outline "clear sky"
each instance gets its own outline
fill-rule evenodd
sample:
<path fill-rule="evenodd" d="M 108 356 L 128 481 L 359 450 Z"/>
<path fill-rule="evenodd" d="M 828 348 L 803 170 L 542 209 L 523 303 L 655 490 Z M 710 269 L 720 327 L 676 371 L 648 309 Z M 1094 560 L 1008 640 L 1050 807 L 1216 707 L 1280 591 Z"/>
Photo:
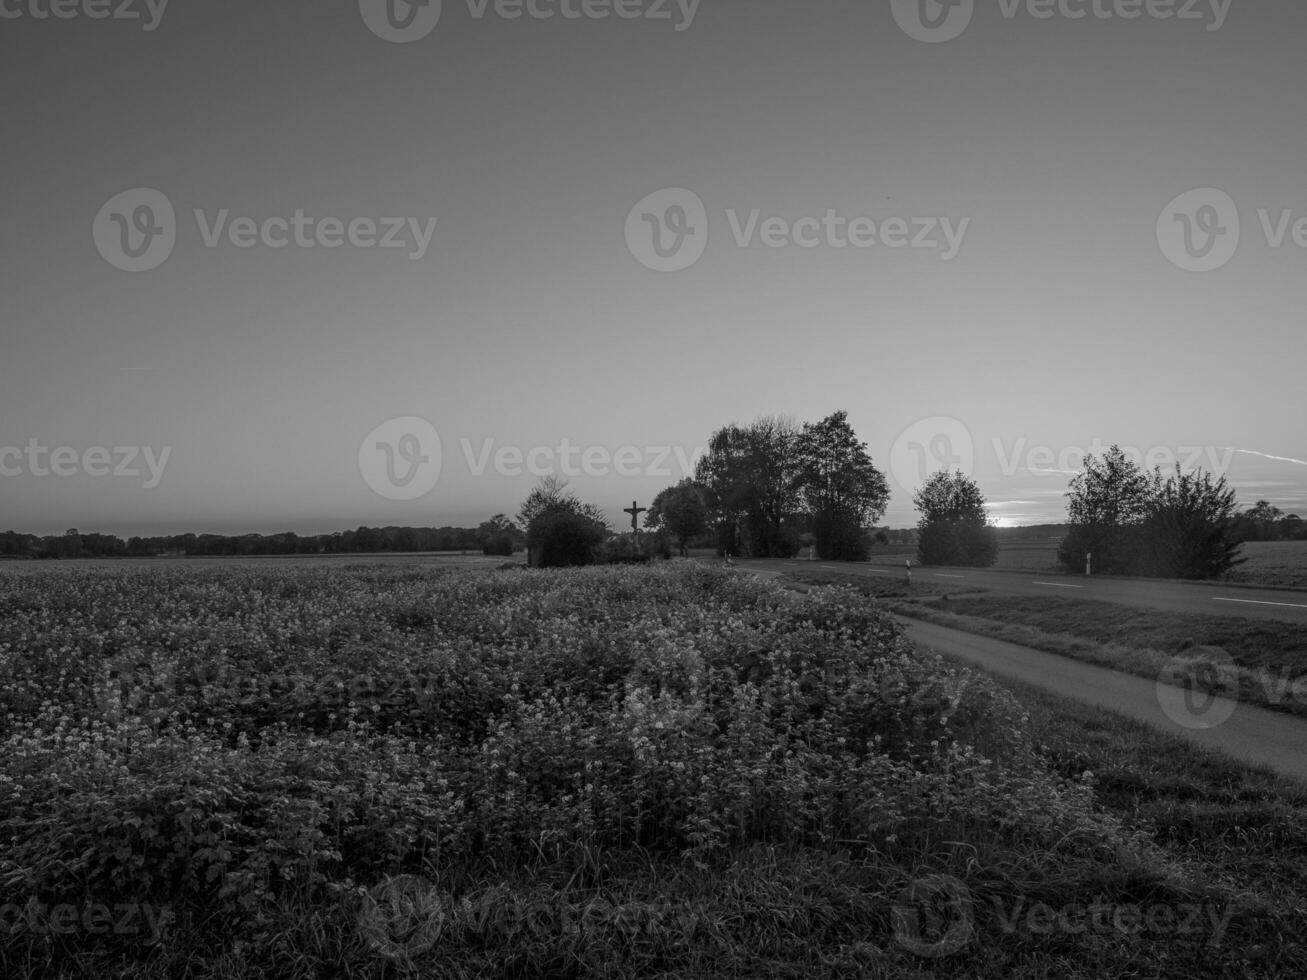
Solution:
<path fill-rule="evenodd" d="M 412 8 L 403 0 L 285 0 L 60 1 L 68 18 L 47 17 L 51 0 L 0 0 L 0 207 L 0 529 L 123 533 L 325 531 L 366 524 L 473 524 L 516 505 L 551 464 L 572 471 L 571 487 L 612 514 L 672 483 L 715 427 L 769 413 L 813 421 L 842 408 L 895 490 L 885 523 L 912 524 L 911 488 L 938 463 L 970 468 L 1005 524 L 1061 520 L 1074 451 L 1117 442 L 1167 462 L 1219 464 L 1248 506 L 1259 498 L 1307 514 L 1307 328 L 1307 129 L 1305 125 L 1307 6 L 1297 0 L 979 2 L 952 7 L 904 3 L 819 0 L 620 0 L 626 19 L 606 0 L 534 0 L 534 8 L 461 0 Z M 659 272 L 653 233 L 687 268 Z"/>

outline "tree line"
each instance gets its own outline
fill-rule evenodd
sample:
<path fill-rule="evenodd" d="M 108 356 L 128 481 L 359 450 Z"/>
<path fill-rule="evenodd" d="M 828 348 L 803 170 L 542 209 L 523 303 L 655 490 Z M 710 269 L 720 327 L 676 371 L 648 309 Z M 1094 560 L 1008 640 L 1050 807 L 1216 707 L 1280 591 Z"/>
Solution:
<path fill-rule="evenodd" d="M 997 544 L 978 485 L 960 473 L 936 472 L 913 498 L 921 517 L 916 530 L 875 529 L 890 500 L 889 484 L 848 422 L 847 412 L 838 411 L 817 422 L 800 425 L 786 417 L 766 416 L 746 425 L 733 423 L 714 431 L 693 477 L 661 492 L 650 507 L 648 526 L 670 535 L 683 554 L 690 542 L 709 542 L 724 556 L 791 558 L 807 545 L 816 558 L 831 561 L 866 561 L 874 544 L 916 543 L 920 560 L 934 564 L 989 565 L 997 558 Z"/>
<path fill-rule="evenodd" d="M 765 416 L 746 424 L 731 423 L 714 431 L 693 475 L 658 493 L 644 516 L 644 534 L 615 533 L 602 509 L 581 500 L 557 476 L 544 477 L 523 502 L 515 519 L 499 513 L 475 528 L 365 527 L 331 534 L 300 536 L 293 532 L 228 536 L 211 534 L 121 538 L 70 530 L 61 536 L 38 537 L 10 531 L 0 535 L 0 558 L 38 558 L 285 555 L 479 550 L 488 555 L 511 555 L 525 547 L 535 565 L 567 565 L 648 560 L 706 545 L 726 557 L 793 558 L 804 546 L 826 561 L 866 561 L 874 544 L 914 544 L 919 564 L 988 567 L 998 559 L 998 538 L 978 483 L 958 470 L 932 473 L 912 497 L 920 518 L 913 529 L 876 529 L 890 499 L 889 483 L 840 410 L 815 423 L 799 424 L 785 416 Z M 1114 445 L 1102 457 L 1088 456 L 1068 488 L 1068 518 L 1058 550 L 1058 560 L 1068 572 L 1183 578 L 1218 578 L 1240 564 L 1243 541 L 1307 539 L 1304 521 L 1263 501 L 1241 513 L 1227 481 L 1204 471 L 1147 474 Z M 1044 535 L 1058 527 L 1029 529 Z"/>
<path fill-rule="evenodd" d="M 254 556 L 482 550 L 498 529 L 487 523 L 477 528 L 366 527 L 319 535 L 300 535 L 288 532 L 267 535 L 251 534 L 232 536 L 186 533 L 181 535 L 124 538 L 100 533 L 81 533 L 74 528 L 55 536 L 38 536 L 11 531 L 0 533 L 0 558 L 51 559 L 186 556 Z"/>

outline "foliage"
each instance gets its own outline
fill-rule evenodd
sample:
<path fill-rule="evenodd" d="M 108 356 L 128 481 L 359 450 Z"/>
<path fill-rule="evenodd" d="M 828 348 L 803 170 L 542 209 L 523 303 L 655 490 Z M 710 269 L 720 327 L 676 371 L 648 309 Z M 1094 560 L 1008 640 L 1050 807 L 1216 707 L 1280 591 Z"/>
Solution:
<path fill-rule="evenodd" d="M 986 513 L 984 497 L 975 481 L 958 471 L 943 470 L 931 475 L 914 495 L 914 503 L 921 515 L 917 527 L 917 560 L 924 565 L 949 565 L 969 567 L 988 567 L 996 563 L 998 552 L 997 538 Z"/>
<path fill-rule="evenodd" d="M 889 951 L 891 973 L 905 974 L 915 961 L 894 943 L 893 896 L 926 869 L 948 871 L 978 890 L 1038 889 L 1057 877 L 1085 889 L 1129 856 L 1139 886 L 1160 895 L 1168 887 L 1145 842 L 1096 810 L 1090 782 L 1052 775 L 1026 733 L 1020 707 L 983 678 L 911 651 L 894 623 L 849 591 L 799 595 L 732 573 L 683 563 L 648 568 L 466 573 L 400 568 L 15 572 L 0 578 L 0 876 L 7 898 L 150 903 L 169 910 L 162 946 L 145 936 L 0 934 L 0 961 L 60 965 L 98 955 L 101 975 L 134 973 L 159 956 L 209 957 L 247 975 L 373 975 L 385 965 L 360 934 L 365 895 L 397 874 L 432 881 L 440 940 L 409 950 L 423 975 L 456 975 L 485 958 L 487 975 L 512 960 L 523 974 L 730 972 L 746 949 L 755 974 L 770 960 L 798 963 L 814 941 L 833 950 L 868 941 Z M 557 911 L 610 900 L 633 914 L 642 896 L 704 917 L 696 928 L 650 924 L 638 942 L 624 942 L 612 917 L 577 931 L 561 925 L 486 931 L 476 911 L 541 900 Z M 303 961 L 304 945 L 331 949 Z"/>
<path fill-rule="evenodd" d="M 601 543 L 595 551 L 595 562 L 602 565 L 625 564 L 647 564 L 652 556 L 650 548 L 645 540 L 637 542 L 635 534 L 622 534 L 610 537 Z"/>
<path fill-rule="evenodd" d="M 528 532 L 527 543 L 535 564 L 541 568 L 583 566 L 591 564 L 596 560 L 596 550 L 605 539 L 605 529 L 591 518 L 567 508 L 547 509 L 532 520 Z"/>
<path fill-rule="evenodd" d="M 1259 500 L 1254 506 L 1236 516 L 1234 523 L 1234 536 L 1241 541 L 1286 541 L 1307 540 L 1307 523 L 1298 514 L 1286 514 L 1279 508 L 1272 505 L 1267 500 Z"/>
<path fill-rule="evenodd" d="M 1068 493 L 1068 531 L 1059 550 L 1059 560 L 1069 571 L 1079 571 L 1084 567 L 1086 554 L 1092 555 L 1092 569 L 1099 574 L 1127 574 L 1134 569 L 1137 539 L 1132 530 L 1142 521 L 1147 500 L 1148 484 L 1146 475 L 1115 444 L 1099 459 L 1091 455 L 1084 458 L 1084 470 L 1072 479 Z"/>
<path fill-rule="evenodd" d="M 566 481 L 554 474 L 542 478 L 521 505 L 517 519 L 517 525 L 524 529 L 529 537 L 534 521 L 550 512 L 565 511 L 575 514 L 592 522 L 606 531 L 609 527 L 606 516 L 602 510 L 594 505 L 582 502 L 573 491 L 568 490 Z"/>
<path fill-rule="evenodd" d="M 583 502 L 571 491 L 566 489 L 566 481 L 553 475 L 542 478 L 522 504 L 517 522 L 526 529 L 526 544 L 533 563 L 541 567 L 583 566 L 593 563 L 595 550 L 611 531 L 602 509 Z"/>
<path fill-rule="evenodd" d="M 688 477 L 673 487 L 666 488 L 656 496 L 646 515 L 646 527 L 652 530 L 662 530 L 675 538 L 681 555 L 686 556 L 689 539 L 703 535 L 708 529 L 709 506 L 707 489 Z"/>
<path fill-rule="evenodd" d="M 1171 578 L 1212 579 L 1222 577 L 1242 562 L 1239 553 L 1241 545 L 1235 539 L 1233 526 L 1236 509 L 1236 495 L 1223 476 L 1215 480 L 1203 471 L 1185 475 L 1177 465 L 1176 472 L 1165 479 L 1156 470 L 1150 483 L 1146 512 L 1140 530 L 1142 541 L 1137 570 L 1146 575 Z"/>
<path fill-rule="evenodd" d="M 512 535 L 506 533 L 502 533 L 486 539 L 483 548 L 483 554 L 489 556 L 512 556 L 516 550 L 516 544 Z"/>
<path fill-rule="evenodd" d="M 1071 572 L 1083 570 L 1086 554 L 1090 554 L 1094 574 L 1126 574 L 1180 578 L 1217 578 L 1227 573 L 1241 562 L 1235 524 L 1236 510 L 1235 494 L 1223 477 L 1215 479 L 1203 470 L 1184 475 L 1177 465 L 1176 472 L 1164 479 L 1158 469 L 1148 476 L 1115 445 L 1100 459 L 1087 455 L 1084 471 L 1073 478 L 1068 495 L 1068 530 L 1057 552 L 1060 563 Z"/>
<path fill-rule="evenodd" d="M 889 488 L 885 477 L 873 464 L 865 443 L 859 441 L 847 420 L 847 411 L 838 411 L 817 423 L 804 426 L 796 442 L 801 497 L 811 517 L 819 557 L 828 560 L 866 560 L 870 546 L 862 530 L 882 517 L 889 498 Z"/>
<path fill-rule="evenodd" d="M 707 453 L 697 463 L 695 480 L 710 491 L 726 554 L 746 553 L 758 557 L 792 557 L 798 546 L 787 532 L 787 523 L 798 508 L 798 462 L 795 452 L 798 430 L 794 422 L 786 417 L 763 417 L 744 427 L 733 424 L 723 427 L 710 437 Z"/>
<path fill-rule="evenodd" d="M 717 524 L 720 550 L 728 554 L 747 554 L 758 557 L 792 557 L 797 553 L 801 532 L 813 532 L 822 558 L 861 560 L 868 552 L 862 529 L 882 516 L 889 497 L 888 484 L 847 422 L 847 413 L 841 411 L 800 429 L 787 417 L 763 417 L 746 426 L 731 424 L 713 433 L 706 453 L 696 468 L 696 482 L 708 490 L 712 520 Z"/>

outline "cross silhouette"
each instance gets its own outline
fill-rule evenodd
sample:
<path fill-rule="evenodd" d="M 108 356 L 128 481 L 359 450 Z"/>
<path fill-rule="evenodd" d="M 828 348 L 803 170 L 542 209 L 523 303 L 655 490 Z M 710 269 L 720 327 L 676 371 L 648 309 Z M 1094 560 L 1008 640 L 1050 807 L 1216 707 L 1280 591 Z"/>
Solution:
<path fill-rule="evenodd" d="M 647 511 L 647 508 L 639 507 L 636 501 L 632 501 L 632 507 L 624 509 L 624 512 L 631 515 L 631 521 L 633 532 L 638 534 L 638 519 L 640 514 Z"/>

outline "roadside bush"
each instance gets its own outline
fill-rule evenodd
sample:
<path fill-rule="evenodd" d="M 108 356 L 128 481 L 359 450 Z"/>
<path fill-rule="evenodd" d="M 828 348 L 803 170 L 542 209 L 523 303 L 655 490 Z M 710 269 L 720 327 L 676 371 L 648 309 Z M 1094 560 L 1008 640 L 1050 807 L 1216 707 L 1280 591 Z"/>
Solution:
<path fill-rule="evenodd" d="M 814 517 L 812 537 L 816 545 L 818 557 L 831 561 L 849 561 L 858 562 L 868 560 L 870 553 L 870 537 L 855 518 L 842 514 L 820 513 Z M 799 540 L 800 545 L 804 541 L 802 536 Z"/>

